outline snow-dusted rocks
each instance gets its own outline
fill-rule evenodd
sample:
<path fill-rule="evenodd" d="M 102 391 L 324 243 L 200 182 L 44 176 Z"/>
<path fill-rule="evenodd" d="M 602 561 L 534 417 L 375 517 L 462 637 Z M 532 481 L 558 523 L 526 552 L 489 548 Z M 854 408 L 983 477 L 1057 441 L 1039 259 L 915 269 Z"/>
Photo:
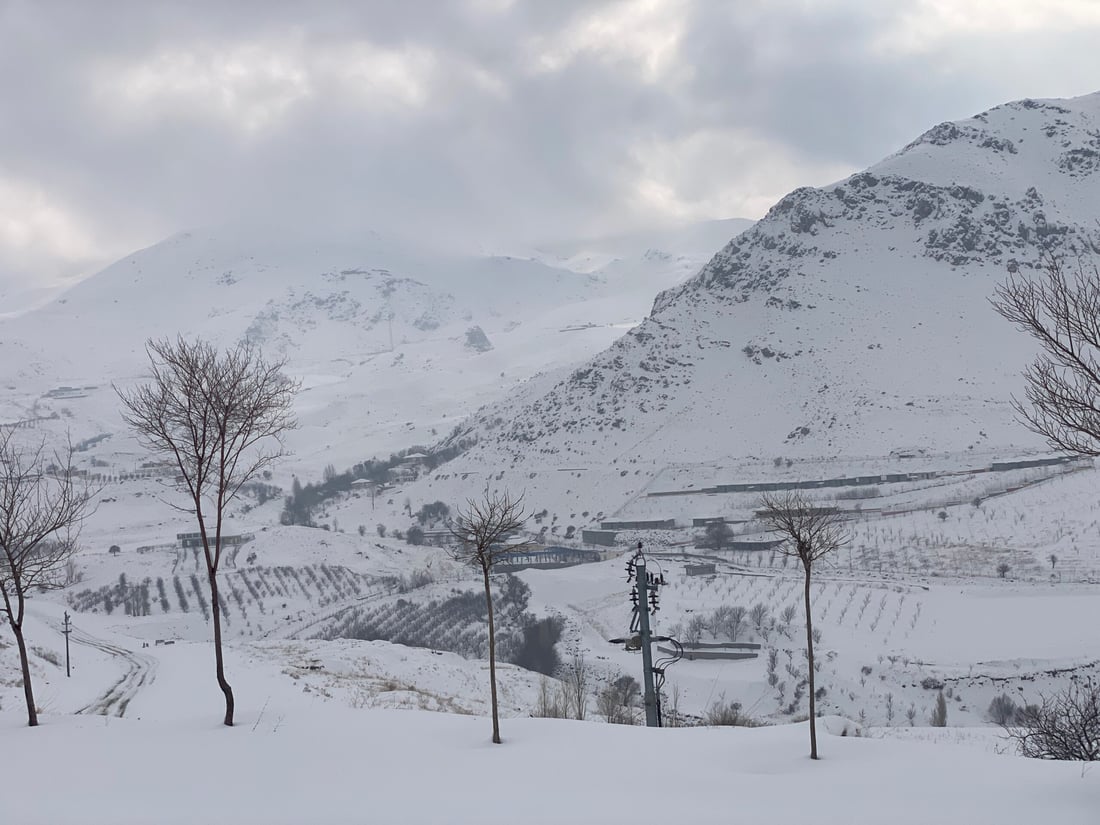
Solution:
<path fill-rule="evenodd" d="M 992 311 L 987 298 L 1007 272 L 1034 266 L 1042 250 L 1065 255 L 1084 247 L 1100 208 L 1100 93 L 1065 101 L 1020 100 L 957 123 L 939 125 L 879 164 L 826 188 L 799 188 L 778 202 L 758 224 L 731 240 L 696 276 L 659 294 L 649 317 L 604 351 L 548 388 L 522 390 L 468 422 L 459 437 L 478 436 L 479 446 L 467 456 L 469 465 L 522 461 L 527 457 L 588 465 L 630 461 L 705 461 L 728 455 L 885 455 L 900 445 L 955 452 L 982 447 L 1013 449 L 1038 443 L 1017 424 L 1008 403 L 1031 345 Z"/>

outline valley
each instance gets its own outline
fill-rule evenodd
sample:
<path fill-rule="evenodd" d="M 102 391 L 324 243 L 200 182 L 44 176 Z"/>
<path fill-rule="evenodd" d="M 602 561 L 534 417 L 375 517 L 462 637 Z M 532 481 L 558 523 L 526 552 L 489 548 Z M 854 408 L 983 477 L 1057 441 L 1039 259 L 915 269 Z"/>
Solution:
<path fill-rule="evenodd" d="M 1093 250 L 1100 93 L 1065 101 L 1017 101 L 929 131 L 880 163 L 827 187 L 795 189 L 757 222 L 708 222 L 650 237 L 621 236 L 553 244 L 510 256 L 419 245 L 372 233 L 326 245 L 269 228 L 194 229 L 127 257 L 42 306 L 0 317 L 0 426 L 23 442 L 73 446 L 73 468 L 99 492 L 61 587 L 32 594 L 28 617 L 32 670 L 50 744 L 88 760 L 100 742 L 129 778 L 131 798 L 154 807 L 166 780 L 135 756 L 167 735 L 181 760 L 195 759 L 216 718 L 209 587 L 191 510 L 171 461 L 150 452 L 123 423 L 118 396 L 146 379 L 146 339 L 168 335 L 262 348 L 298 385 L 285 458 L 243 488 L 226 513 L 220 604 L 230 677 L 240 701 L 242 784 L 286 776 L 291 755 L 314 777 L 317 810 L 346 803 L 327 777 L 364 758 L 368 784 L 415 796 L 417 771 L 440 771 L 440 788 L 459 797 L 482 753 L 459 744 L 485 733 L 488 634 L 481 576 L 448 548 L 450 520 L 480 497 L 507 494 L 522 500 L 524 549 L 492 577 L 503 728 L 523 758 L 492 767 L 508 783 L 570 761 L 573 747 L 589 748 L 602 773 L 576 782 L 600 806 L 637 774 L 621 765 L 651 741 L 606 722 L 640 722 L 641 656 L 620 641 L 634 632 L 626 563 L 639 547 L 662 582 L 652 629 L 695 654 L 663 660 L 662 711 L 670 729 L 652 759 L 690 793 L 691 822 L 719 821 L 730 741 L 718 727 L 737 728 L 737 796 L 752 796 L 749 778 L 795 771 L 777 753 L 800 746 L 808 709 L 802 570 L 765 522 L 761 494 L 798 490 L 815 509 L 835 515 L 844 541 L 815 567 L 809 596 L 814 614 L 816 699 L 829 759 L 892 795 L 922 796 L 881 767 L 887 761 L 998 778 L 1000 811 L 1036 807 L 1013 784 L 1023 773 L 1060 799 L 1061 822 L 1084 821 L 1097 789 L 1072 784 L 1075 769 L 1000 758 L 1014 748 L 998 725 L 1066 685 L 1100 678 L 1100 484 L 1092 458 L 1052 451 L 1012 407 L 1034 346 L 988 305 L 1005 272 L 1041 273 L 1043 256 Z M 19 737 L 19 652 L 0 638 L 0 712 L 5 736 Z M 581 724 L 556 721 L 576 669 L 583 669 Z M 258 819 L 305 806 L 278 793 L 249 801 Z M 986 780 L 946 778 L 951 793 L 976 806 Z M 840 791 L 814 778 L 813 790 L 834 800 L 833 821 L 879 821 L 843 818 Z M 74 675 L 66 677 L 61 622 L 69 614 Z M 560 821 L 567 801 L 556 800 L 530 821 Z M 18 821 L 47 821 L 57 809 L 46 803 Z M 918 800 L 897 822 L 934 815 Z M 432 808 L 419 798 L 410 805 L 423 822 Z M 364 757 L 359 738 L 385 743 Z M 942 695 L 946 724 L 931 722 Z M 96 763 L 84 775 L 109 784 Z M 158 819 L 183 822 L 189 808 Z M 233 798 L 221 778 L 214 796 Z"/>

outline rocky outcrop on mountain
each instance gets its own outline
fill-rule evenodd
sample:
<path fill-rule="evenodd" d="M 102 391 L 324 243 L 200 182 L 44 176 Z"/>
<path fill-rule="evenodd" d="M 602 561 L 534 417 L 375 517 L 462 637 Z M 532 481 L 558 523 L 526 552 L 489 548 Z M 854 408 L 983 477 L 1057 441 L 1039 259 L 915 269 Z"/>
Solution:
<path fill-rule="evenodd" d="M 458 319 L 460 315 L 454 296 L 436 290 L 413 279 L 396 276 L 386 270 L 345 269 L 340 271 L 323 273 L 313 287 L 290 286 L 282 293 L 269 299 L 256 314 L 245 332 L 245 337 L 259 346 L 274 346 L 284 352 L 307 334 L 316 330 L 326 335 L 337 324 L 351 325 L 358 334 L 380 346 L 386 345 L 388 335 L 395 325 L 401 333 L 429 332 Z"/>
<path fill-rule="evenodd" d="M 488 337 L 480 326 L 474 326 L 467 330 L 465 336 L 465 347 L 478 352 L 488 352 L 494 348 Z"/>
<path fill-rule="evenodd" d="M 1008 403 L 1030 345 L 990 309 L 987 298 L 1006 273 L 1035 267 L 1042 254 L 1067 255 L 1100 251 L 1096 222 L 1100 209 L 1100 93 L 1066 101 L 1019 100 L 957 123 L 939 124 L 884 161 L 828 187 L 796 189 L 777 203 L 759 223 L 730 241 L 696 276 L 656 297 L 651 316 L 602 353 L 544 391 L 522 392 L 467 423 L 463 436 L 477 435 L 479 446 L 470 461 L 521 461 L 534 455 L 586 462 L 633 460 L 703 460 L 708 457 L 798 451 L 813 455 L 886 454 L 900 443 L 961 451 L 978 445 L 1032 443 L 1032 437 L 1017 424 Z"/>

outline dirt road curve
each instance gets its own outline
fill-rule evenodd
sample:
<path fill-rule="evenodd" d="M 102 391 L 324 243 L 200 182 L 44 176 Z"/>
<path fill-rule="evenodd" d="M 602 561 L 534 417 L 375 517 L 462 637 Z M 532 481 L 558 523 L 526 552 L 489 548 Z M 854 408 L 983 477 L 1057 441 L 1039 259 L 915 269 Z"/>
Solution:
<path fill-rule="evenodd" d="M 91 703 L 76 711 L 79 714 L 114 716 L 123 717 L 131 701 L 141 688 L 153 682 L 156 676 L 157 662 L 153 657 L 131 651 L 98 638 L 79 630 L 74 630 L 70 638 L 73 643 L 93 648 L 123 660 L 127 668 L 127 672 L 103 694 Z"/>

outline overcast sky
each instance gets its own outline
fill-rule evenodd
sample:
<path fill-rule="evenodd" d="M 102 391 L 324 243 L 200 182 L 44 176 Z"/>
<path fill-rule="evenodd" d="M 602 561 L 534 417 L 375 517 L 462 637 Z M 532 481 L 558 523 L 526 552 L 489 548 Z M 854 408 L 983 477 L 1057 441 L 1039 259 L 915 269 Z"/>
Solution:
<path fill-rule="evenodd" d="M 0 291 L 68 278 L 187 227 L 240 220 L 294 222 L 309 226 L 370 227 L 494 245 L 597 234 L 707 218 L 757 217 L 794 186 L 825 184 L 875 162 L 929 127 L 1019 97 L 1069 97 L 1100 90 L 1100 0 L 313 0 L 134 1 L 0 0 Z"/>

